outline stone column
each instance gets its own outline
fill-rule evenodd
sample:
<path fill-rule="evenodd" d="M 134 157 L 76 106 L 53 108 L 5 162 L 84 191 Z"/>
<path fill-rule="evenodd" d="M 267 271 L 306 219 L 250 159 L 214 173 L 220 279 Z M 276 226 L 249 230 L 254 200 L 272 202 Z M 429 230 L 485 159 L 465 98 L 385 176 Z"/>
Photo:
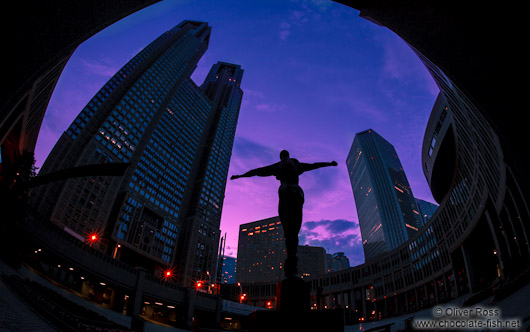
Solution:
<path fill-rule="evenodd" d="M 366 291 L 363 286 L 362 288 L 361 286 L 361 293 L 362 305 L 363 317 L 366 322 L 367 317 L 367 313 L 366 298 Z"/>
<path fill-rule="evenodd" d="M 222 317 L 223 300 L 221 295 L 218 295 L 216 301 L 216 328 L 220 328 L 220 325 Z"/>
<path fill-rule="evenodd" d="M 487 210 L 485 212 L 486 221 L 487 220 L 490 231 L 496 250 L 496 255 L 495 253 L 501 272 L 501 274 L 504 274 L 504 263 L 502 258 L 504 253 L 502 251 L 501 253 L 499 242 L 496 231 L 490 216 Z"/>
<path fill-rule="evenodd" d="M 191 329 L 193 325 L 193 321 L 195 305 L 196 295 L 196 290 L 194 289 L 187 289 L 185 302 L 184 317 L 185 323 L 188 328 Z"/>
<path fill-rule="evenodd" d="M 416 286 L 414 289 L 415 305 L 415 309 L 416 311 L 420 309 L 419 306 L 418 291 Z"/>
<path fill-rule="evenodd" d="M 476 288 L 477 288 L 474 271 L 472 267 L 471 258 L 465 244 L 461 245 L 461 250 L 464 261 L 465 269 L 466 271 L 468 284 L 470 293 L 471 293 L 475 292 Z"/>
<path fill-rule="evenodd" d="M 350 291 L 350 308 L 354 313 L 357 308 L 357 306 L 355 302 L 355 289 L 352 288 Z"/>
<path fill-rule="evenodd" d="M 442 277 L 443 279 L 443 283 L 445 294 L 445 299 L 443 300 L 446 300 L 451 297 L 449 293 L 448 283 L 449 277 L 446 277 L 445 273 Z"/>
<path fill-rule="evenodd" d="M 435 302 L 437 305 L 440 301 L 438 290 L 438 283 L 436 279 L 433 280 L 434 290 Z"/>
<path fill-rule="evenodd" d="M 141 332 L 144 328 L 144 321 L 140 317 L 141 310 L 142 304 L 143 290 L 145 281 L 146 269 L 138 267 L 137 269 L 138 271 L 135 293 L 133 299 L 132 316 L 131 325 L 131 329 Z"/>

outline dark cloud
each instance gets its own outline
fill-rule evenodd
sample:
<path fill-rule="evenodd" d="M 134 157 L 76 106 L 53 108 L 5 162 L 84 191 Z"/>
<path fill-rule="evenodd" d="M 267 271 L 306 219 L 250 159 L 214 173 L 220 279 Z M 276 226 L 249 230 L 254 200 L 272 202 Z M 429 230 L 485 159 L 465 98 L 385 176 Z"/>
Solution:
<path fill-rule="evenodd" d="M 254 159 L 267 160 L 272 163 L 279 160 L 279 151 L 258 143 L 255 141 L 241 136 L 237 136 L 234 142 L 233 155 L 243 159 Z"/>
<path fill-rule="evenodd" d="M 330 220 L 312 221 L 308 221 L 304 222 L 302 230 L 303 229 L 310 231 L 320 226 L 323 227 L 330 233 L 341 233 L 345 231 L 349 231 L 357 228 L 360 226 L 355 221 L 351 221 L 343 219 L 339 219 L 335 220 Z"/>
<path fill-rule="evenodd" d="M 305 244 L 313 246 L 323 247 L 328 253 L 344 252 L 349 259 L 352 267 L 364 263 L 364 255 L 358 223 L 343 219 L 333 220 L 309 221 L 304 223 L 300 232 L 299 237 L 300 244 Z"/>

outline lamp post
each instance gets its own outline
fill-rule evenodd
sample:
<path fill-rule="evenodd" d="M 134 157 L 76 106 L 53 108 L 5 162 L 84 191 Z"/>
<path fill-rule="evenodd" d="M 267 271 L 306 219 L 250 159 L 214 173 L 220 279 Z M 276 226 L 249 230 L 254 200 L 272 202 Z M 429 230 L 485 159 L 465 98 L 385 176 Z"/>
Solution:
<path fill-rule="evenodd" d="M 208 288 L 207 288 L 209 295 L 211 292 L 211 277 L 209 271 L 206 272 L 208 276 Z"/>

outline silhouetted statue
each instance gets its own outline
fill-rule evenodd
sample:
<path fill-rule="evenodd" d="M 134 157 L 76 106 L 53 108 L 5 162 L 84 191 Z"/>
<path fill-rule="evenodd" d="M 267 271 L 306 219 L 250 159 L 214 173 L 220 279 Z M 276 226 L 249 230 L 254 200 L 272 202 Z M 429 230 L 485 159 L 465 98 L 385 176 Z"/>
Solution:
<path fill-rule="evenodd" d="M 288 151 L 282 150 L 280 154 L 280 162 L 267 166 L 251 170 L 241 175 L 232 175 L 231 180 L 243 177 L 262 176 L 274 176 L 279 180 L 281 184 L 278 191 L 279 197 L 278 213 L 284 231 L 284 235 L 286 243 L 287 259 L 285 263 L 285 273 L 286 277 L 295 276 L 298 274 L 297 265 L 298 257 L 297 259 L 298 234 L 300 230 L 302 222 L 302 213 L 304 201 L 304 193 L 302 189 L 299 185 L 299 177 L 302 173 L 323 167 L 332 166 L 337 166 L 336 162 L 322 162 L 309 164 L 300 162 L 296 159 L 290 157 Z"/>

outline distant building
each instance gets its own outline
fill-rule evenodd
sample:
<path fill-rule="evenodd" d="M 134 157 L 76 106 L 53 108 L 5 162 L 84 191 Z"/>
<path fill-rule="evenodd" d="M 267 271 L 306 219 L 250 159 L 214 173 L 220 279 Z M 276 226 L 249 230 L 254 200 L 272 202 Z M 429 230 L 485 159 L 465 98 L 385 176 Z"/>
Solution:
<path fill-rule="evenodd" d="M 434 214 L 436 210 L 438 207 L 438 205 L 431 203 L 421 199 L 415 198 L 417 206 L 419 210 L 420 216 L 422 219 L 423 224 L 426 224 L 431 218 Z"/>
<path fill-rule="evenodd" d="M 368 130 L 357 133 L 347 158 L 347 166 L 355 200 L 363 243 L 365 258 L 367 260 L 398 247 L 416 234 L 421 227 L 422 223 L 411 189 L 400 161 L 393 146 L 373 130 Z"/>
<path fill-rule="evenodd" d="M 278 216 L 240 225 L 238 247 L 236 275 L 236 282 L 247 283 L 278 281 L 284 276 L 283 267 L 286 256 L 285 243 L 283 229 Z"/>
<path fill-rule="evenodd" d="M 126 263 L 142 266 L 152 271 L 171 266 L 176 268 L 181 282 L 189 286 L 196 280 L 206 279 L 208 274 L 215 272 L 220 231 L 219 226 L 227 176 L 242 95 L 240 84 L 243 72 L 239 65 L 219 62 L 212 67 L 203 84 L 199 87 L 189 78 L 209 44 L 211 29 L 206 22 L 184 21 L 163 34 L 143 49 L 113 76 L 89 102 L 58 141 L 42 167 L 41 174 L 77 166 L 106 163 L 131 163 L 126 174 L 120 177 L 90 176 L 59 181 L 32 191 L 32 204 L 37 218 L 51 221 L 79 239 L 96 232 L 101 240 L 93 246 Z"/>
<path fill-rule="evenodd" d="M 284 273 L 283 269 L 286 256 L 285 242 L 283 230 L 278 216 L 240 225 L 236 274 L 236 282 L 246 283 L 269 282 L 281 281 L 284 277 Z M 300 277 L 310 277 L 325 274 L 325 252 L 324 248 L 305 245 L 298 247 L 297 255 L 299 259 L 298 264 L 298 269 Z"/>
<path fill-rule="evenodd" d="M 222 259 L 222 268 L 221 283 L 226 284 L 231 284 L 235 283 L 236 269 L 236 265 L 237 259 L 233 257 L 227 256 L 223 256 Z"/>
<path fill-rule="evenodd" d="M 328 273 L 340 271 L 351 267 L 350 266 L 349 258 L 344 255 L 344 252 L 336 252 L 338 253 L 330 254 L 326 254 L 326 268 Z"/>
<path fill-rule="evenodd" d="M 298 270 L 301 278 L 313 278 L 322 275 L 326 273 L 326 256 L 325 249 L 322 247 L 317 247 L 306 245 L 298 246 L 297 254 L 298 260 Z"/>

